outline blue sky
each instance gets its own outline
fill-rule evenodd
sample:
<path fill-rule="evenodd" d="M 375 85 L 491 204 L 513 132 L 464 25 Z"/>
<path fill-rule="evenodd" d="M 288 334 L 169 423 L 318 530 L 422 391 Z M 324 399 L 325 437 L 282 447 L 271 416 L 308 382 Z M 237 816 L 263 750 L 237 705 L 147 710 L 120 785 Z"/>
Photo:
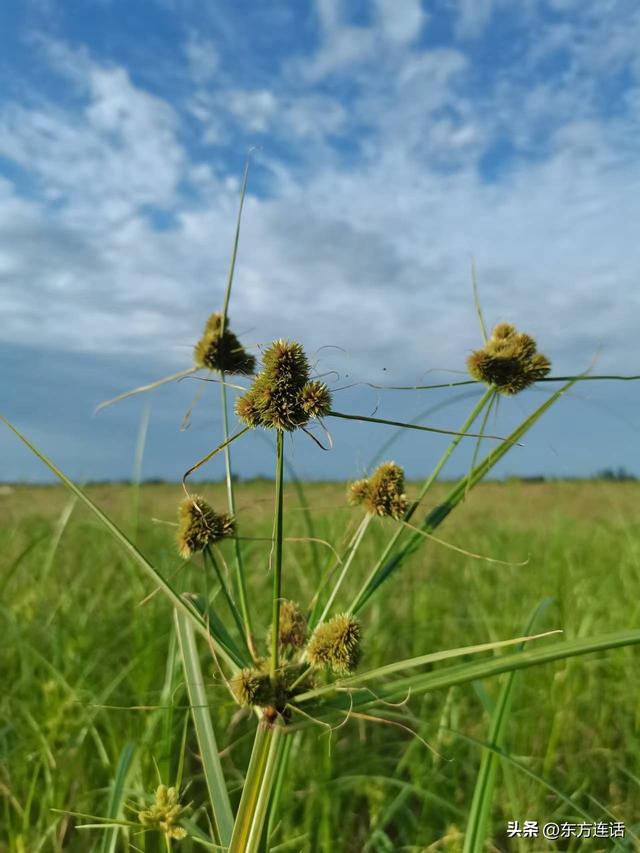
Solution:
<path fill-rule="evenodd" d="M 4 371 L 0 408 L 76 478 L 127 477 L 144 400 L 130 400 L 93 418 L 93 407 L 102 399 L 190 364 L 190 351 L 208 314 L 221 305 L 244 158 L 255 147 L 230 317 L 246 344 L 256 347 L 278 337 L 298 338 L 336 387 L 360 381 L 412 382 L 454 377 L 480 338 L 470 290 L 470 257 L 475 256 L 485 314 L 490 323 L 508 319 L 533 334 L 560 374 L 585 369 L 597 355 L 598 372 L 640 372 L 639 320 L 640 214 L 640 7 L 630 0 L 441 0 L 315 0 L 311 2 L 196 2 L 192 0 L 3 0 L 0 16 L 0 349 Z M 636 472 L 640 398 L 637 386 L 588 384 L 561 406 L 505 463 L 501 472 L 585 475 L 606 466 L 624 466 Z M 196 388 L 192 381 L 154 392 L 144 475 L 177 477 L 218 439 L 220 426 L 216 390 L 208 386 L 188 432 L 178 428 Z M 362 471 L 386 431 L 338 426 L 330 455 L 298 437 L 289 452 L 303 475 L 348 478 Z M 355 389 L 338 392 L 336 408 L 409 418 L 444 398 Z M 408 434 L 392 450 L 411 475 L 426 472 L 442 441 Z M 2 432 L 3 479 L 39 479 L 43 469 Z M 254 436 L 236 455 L 241 474 L 270 473 L 271 458 L 265 442 Z M 503 432 L 542 398 L 542 390 L 502 404 L 494 430 Z M 463 416 L 468 399 L 434 415 L 434 423 L 455 428 Z"/>

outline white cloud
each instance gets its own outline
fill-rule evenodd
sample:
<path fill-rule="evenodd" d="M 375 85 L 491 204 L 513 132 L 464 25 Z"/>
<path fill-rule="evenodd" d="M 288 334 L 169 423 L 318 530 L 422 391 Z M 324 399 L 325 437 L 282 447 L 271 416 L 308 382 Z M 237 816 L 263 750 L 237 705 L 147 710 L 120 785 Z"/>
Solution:
<path fill-rule="evenodd" d="M 273 72 L 257 87 L 210 70 L 198 79 L 188 107 L 212 142 L 244 148 L 252 134 L 269 135 L 262 151 L 256 154 L 256 179 L 268 182 L 268 196 L 247 198 L 231 318 L 248 343 L 283 335 L 299 336 L 312 351 L 327 343 L 345 347 L 352 372 L 373 375 L 384 365 L 392 376 L 416 378 L 430 367 L 462 368 L 466 352 L 478 342 L 469 286 L 469 254 L 475 253 L 488 321 L 511 319 L 539 336 L 541 345 L 568 370 L 585 365 L 603 341 L 603 364 L 621 369 L 633 361 L 639 299 L 635 283 L 640 254 L 634 229 L 640 215 L 640 169 L 631 147 L 640 99 L 631 87 L 616 116 L 602 117 L 582 54 L 572 54 L 570 86 L 553 78 L 533 85 L 514 76 L 473 97 L 467 87 L 475 69 L 461 48 L 420 48 L 416 39 L 425 20 L 418 3 L 403 7 L 406 20 L 390 19 L 390 7 L 380 3 L 370 26 L 352 26 L 340 4 L 326 0 L 317 4 L 323 30 L 320 47 Z M 127 70 L 60 49 L 51 52 L 83 98 L 81 109 L 49 103 L 11 104 L 0 110 L 0 152 L 36 177 L 39 187 L 29 201 L 7 182 L 0 184 L 0 270 L 5 338 L 16 341 L 36 338 L 59 348 L 149 354 L 177 365 L 188 363 L 190 346 L 206 316 L 221 300 L 235 219 L 238 187 L 217 149 L 206 162 L 183 147 L 181 110 L 135 83 Z M 479 166 L 504 133 L 517 152 L 499 177 L 486 181 Z M 326 83 L 334 73 L 351 89 L 345 98 Z M 173 216 L 160 228 L 155 217 L 164 210 Z"/>
<path fill-rule="evenodd" d="M 185 52 L 190 73 L 195 82 L 199 84 L 205 84 L 215 79 L 220 66 L 220 57 L 215 43 L 211 39 L 203 38 L 195 33 L 191 33 L 185 45 Z"/>

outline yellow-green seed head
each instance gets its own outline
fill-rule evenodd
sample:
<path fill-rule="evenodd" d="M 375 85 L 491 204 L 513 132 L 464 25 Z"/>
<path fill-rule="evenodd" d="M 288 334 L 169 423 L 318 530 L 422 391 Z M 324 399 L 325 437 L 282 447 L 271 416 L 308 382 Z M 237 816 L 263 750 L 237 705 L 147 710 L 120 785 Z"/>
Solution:
<path fill-rule="evenodd" d="M 518 332 L 512 324 L 500 323 L 494 329 L 490 338 L 483 348 L 472 353 L 467 360 L 468 369 L 473 378 L 492 386 L 502 394 L 511 395 L 518 393 L 546 376 L 551 368 L 551 362 L 542 354 L 537 352 L 537 346 L 534 338 L 527 334 Z"/>
<path fill-rule="evenodd" d="M 320 417 L 328 413 L 331 403 L 330 392 L 325 384 L 316 380 L 309 380 L 310 368 L 304 351 L 298 342 L 277 340 L 264 352 L 262 369 L 247 392 L 237 400 L 235 410 L 239 419 L 249 426 L 271 428 L 288 431 L 305 426 L 312 417 Z"/>
<path fill-rule="evenodd" d="M 179 818 L 186 810 L 179 802 L 178 792 L 175 787 L 171 787 L 161 784 L 156 790 L 154 803 L 150 808 L 142 810 L 138 813 L 138 819 L 142 825 L 160 830 L 169 838 L 177 840 L 185 838 L 187 834 L 185 829 L 176 825 Z"/>
<path fill-rule="evenodd" d="M 280 605 L 279 624 L 279 642 L 282 647 L 288 647 L 292 649 L 300 648 L 304 646 L 307 634 L 307 629 L 306 620 L 300 606 L 295 602 L 288 600 L 283 600 Z"/>
<path fill-rule="evenodd" d="M 318 380 L 311 380 L 303 388 L 301 394 L 301 404 L 304 411 L 310 417 L 321 418 L 327 415 L 331 408 L 331 394 L 326 384 Z"/>
<path fill-rule="evenodd" d="M 192 496 L 184 499 L 180 504 L 178 511 L 179 524 L 178 533 L 178 545 L 180 553 L 185 559 L 197 552 L 202 551 L 205 547 L 233 534 L 235 530 L 235 523 L 232 517 L 226 514 L 218 514 L 201 496 Z"/>
<path fill-rule="evenodd" d="M 266 706 L 272 701 L 273 690 L 269 674 L 256 669 L 246 668 L 237 673 L 231 681 L 231 690 L 238 704 L 242 706 Z"/>
<path fill-rule="evenodd" d="M 347 675 L 355 669 L 361 657 L 361 629 L 359 621 L 352 614 L 340 614 L 317 627 L 307 646 L 306 657 L 314 667 L 331 669 L 335 673 L 339 675 Z"/>
<path fill-rule="evenodd" d="M 385 462 L 380 465 L 369 478 L 358 480 L 350 484 L 347 491 L 348 501 L 353 505 L 362 504 L 367 512 L 383 517 L 390 517 L 398 520 L 402 518 L 406 512 L 408 505 L 408 501 L 404 489 L 404 470 L 394 462 Z"/>
<path fill-rule="evenodd" d="M 196 367 L 210 369 L 228 373 L 251 374 L 255 369 L 255 357 L 245 351 L 236 335 L 229 329 L 229 318 L 227 317 L 222 333 L 222 325 L 223 315 L 216 312 L 209 317 L 202 336 L 194 348 L 194 363 Z"/>

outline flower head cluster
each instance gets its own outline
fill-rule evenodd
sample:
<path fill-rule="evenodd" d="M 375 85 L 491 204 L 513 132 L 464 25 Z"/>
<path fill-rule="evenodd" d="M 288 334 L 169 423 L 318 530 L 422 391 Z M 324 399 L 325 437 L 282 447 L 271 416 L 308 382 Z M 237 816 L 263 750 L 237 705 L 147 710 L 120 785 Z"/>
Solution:
<path fill-rule="evenodd" d="M 361 627 L 359 621 L 352 615 L 347 613 L 335 616 L 327 622 L 319 625 L 314 632 L 307 647 L 306 654 L 308 660 L 315 667 L 325 667 L 330 669 L 338 675 L 347 675 L 355 669 L 360 659 L 361 653 Z"/>
<path fill-rule="evenodd" d="M 350 484 L 348 488 L 348 499 L 351 504 L 362 504 L 369 513 L 385 517 L 391 517 L 397 520 L 403 518 L 408 506 L 408 502 L 404 489 L 404 470 L 394 462 L 385 462 L 380 465 L 369 478 L 361 479 Z"/>
<path fill-rule="evenodd" d="M 186 830 L 176 824 L 181 814 L 185 811 L 185 807 L 181 806 L 176 788 L 161 784 L 156 788 L 154 804 L 150 808 L 142 810 L 138 813 L 138 818 L 141 824 L 148 827 L 156 828 L 165 833 L 168 838 L 177 840 L 185 838 L 187 834 Z"/>
<path fill-rule="evenodd" d="M 248 391 L 236 401 L 236 413 L 242 422 L 252 427 L 260 426 L 288 431 L 305 426 L 311 418 L 318 418 L 328 414 L 331 404 L 331 394 L 323 382 L 309 379 L 310 368 L 305 354 L 299 343 L 279 339 L 265 351 L 263 357 L 263 369 L 256 377 Z"/>
<path fill-rule="evenodd" d="M 292 664 L 282 667 L 275 676 L 271 676 L 267 667 L 267 661 L 263 660 L 253 669 L 246 668 L 239 671 L 230 682 L 232 692 L 238 704 L 244 707 L 251 706 L 262 708 L 266 719 L 271 721 L 279 716 L 288 718 L 289 712 L 287 707 L 292 697 L 310 687 L 310 680 L 306 672 L 306 667 L 301 664 Z"/>
<path fill-rule="evenodd" d="M 209 317 L 202 336 L 194 348 L 194 362 L 197 367 L 210 369 L 229 373 L 250 374 L 254 372 L 255 366 L 255 357 L 246 352 L 235 334 L 230 330 L 228 316 L 225 320 L 223 329 L 223 314 L 216 312 Z"/>
<path fill-rule="evenodd" d="M 470 373 L 475 379 L 495 387 L 500 393 L 510 395 L 516 394 L 543 378 L 550 372 L 551 364 L 547 357 L 537 351 L 536 339 L 525 333 L 520 333 L 512 324 L 500 323 L 494 328 L 491 336 L 483 348 L 472 353 L 466 362 Z"/>
<path fill-rule="evenodd" d="M 288 600 L 283 600 L 280 605 L 279 622 L 279 642 L 281 647 L 294 650 L 303 647 L 306 641 L 307 631 L 306 619 L 299 605 L 295 602 Z"/>
<path fill-rule="evenodd" d="M 233 695 L 239 705 L 244 706 L 265 706 L 270 704 L 273 694 L 271 680 L 268 674 L 258 669 L 245 668 L 239 671 L 232 679 L 230 684 Z"/>
<path fill-rule="evenodd" d="M 207 546 L 233 534 L 235 529 L 235 524 L 233 518 L 226 514 L 218 514 L 201 496 L 192 496 L 185 499 L 180 503 L 178 513 L 179 518 L 178 543 L 180 554 L 185 558 L 190 557 L 193 553 L 201 551 Z"/>

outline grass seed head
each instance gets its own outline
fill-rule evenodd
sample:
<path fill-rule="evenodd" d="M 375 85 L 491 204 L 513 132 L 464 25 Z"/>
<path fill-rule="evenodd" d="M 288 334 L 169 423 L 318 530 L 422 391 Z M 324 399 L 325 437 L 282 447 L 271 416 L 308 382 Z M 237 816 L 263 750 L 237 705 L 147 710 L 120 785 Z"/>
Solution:
<path fill-rule="evenodd" d="M 306 656 L 312 666 L 319 668 L 328 668 L 338 675 L 347 675 L 355 669 L 361 657 L 361 628 L 360 623 L 352 614 L 340 614 L 317 627 L 307 647 Z"/>
<path fill-rule="evenodd" d="M 327 415 L 331 407 L 331 395 L 326 384 L 318 380 L 313 380 L 306 383 L 301 392 L 301 404 L 304 411 L 310 417 L 321 418 Z"/>
<path fill-rule="evenodd" d="M 180 840 L 187 836 L 185 829 L 175 824 L 186 808 L 180 805 L 177 789 L 161 784 L 156 788 L 154 804 L 150 808 L 142 810 L 138 813 L 138 819 L 142 825 L 159 829 L 170 839 Z"/>
<path fill-rule="evenodd" d="M 252 374 L 255 369 L 255 357 L 245 351 L 237 336 L 230 330 L 228 316 L 224 325 L 224 333 L 222 327 L 223 314 L 215 313 L 209 317 L 202 336 L 194 348 L 194 362 L 196 367 L 212 369 L 222 372 L 242 374 Z"/>
<path fill-rule="evenodd" d="M 404 470 L 394 462 L 385 462 L 380 465 L 369 478 L 358 480 L 349 485 L 347 494 L 349 503 L 355 505 L 362 504 L 369 513 L 384 517 L 391 517 L 397 520 L 403 518 L 409 504 L 404 489 Z"/>
<path fill-rule="evenodd" d="M 271 703 L 273 696 L 272 685 L 268 673 L 255 669 L 244 668 L 231 679 L 231 690 L 238 704 L 242 706 L 265 706 Z"/>
<path fill-rule="evenodd" d="M 262 369 L 247 392 L 237 400 L 235 410 L 238 417 L 247 425 L 253 427 L 259 426 L 289 431 L 305 426 L 312 417 L 320 417 L 330 410 L 331 396 L 326 384 L 316 380 L 309 380 L 310 368 L 304 351 L 298 342 L 278 340 L 264 351 Z"/>
<path fill-rule="evenodd" d="M 537 346 L 534 338 L 525 333 L 518 332 L 514 326 L 508 323 L 500 323 L 494 329 L 490 338 L 483 348 L 472 353 L 467 360 L 468 370 L 474 378 L 494 387 L 502 394 L 511 395 L 518 393 L 546 376 L 551 368 L 551 362 L 542 354 L 537 352 Z"/>
<path fill-rule="evenodd" d="M 292 649 L 299 649 L 305 645 L 307 634 L 307 629 L 306 620 L 300 606 L 295 602 L 288 600 L 283 600 L 280 605 L 279 624 L 279 642 L 281 647 Z"/>
<path fill-rule="evenodd" d="M 233 534 L 235 530 L 235 523 L 232 517 L 224 513 L 218 514 L 201 496 L 192 496 L 185 499 L 180 503 L 178 513 L 179 520 L 178 543 L 180 554 L 186 559 L 194 553 L 201 551 L 207 546 Z"/>

